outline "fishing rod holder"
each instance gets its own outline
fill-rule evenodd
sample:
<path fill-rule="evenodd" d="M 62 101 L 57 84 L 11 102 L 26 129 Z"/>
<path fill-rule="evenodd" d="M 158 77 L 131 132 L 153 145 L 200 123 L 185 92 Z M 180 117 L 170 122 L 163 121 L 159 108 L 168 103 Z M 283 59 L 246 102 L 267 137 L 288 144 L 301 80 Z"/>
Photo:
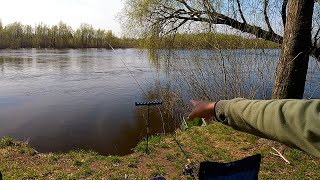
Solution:
<path fill-rule="evenodd" d="M 146 124 L 147 128 L 147 139 L 146 150 L 146 154 L 148 154 L 148 146 L 149 130 L 149 110 L 150 106 L 162 105 L 163 101 L 162 103 L 162 100 L 158 101 L 153 101 L 139 102 L 135 102 L 135 106 L 148 106 L 148 116 Z"/>
<path fill-rule="evenodd" d="M 135 102 L 135 106 L 147 106 L 156 105 L 160 105 L 164 102 L 160 101 L 149 101 L 145 102 Z"/>

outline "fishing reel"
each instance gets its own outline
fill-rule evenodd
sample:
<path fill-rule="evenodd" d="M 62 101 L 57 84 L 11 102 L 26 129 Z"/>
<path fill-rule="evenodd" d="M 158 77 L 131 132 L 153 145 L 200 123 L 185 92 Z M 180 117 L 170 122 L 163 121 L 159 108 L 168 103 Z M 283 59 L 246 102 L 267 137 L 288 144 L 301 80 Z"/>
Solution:
<path fill-rule="evenodd" d="M 194 177 L 193 172 L 194 174 L 193 170 L 193 166 L 190 164 L 192 163 L 190 159 L 188 159 L 188 164 L 186 164 L 183 168 L 183 175 L 187 176 L 188 175 L 192 177 Z"/>
<path fill-rule="evenodd" d="M 193 169 L 192 169 L 190 164 L 186 164 L 183 169 L 183 175 L 187 176 L 188 175 L 192 176 L 193 178 Z"/>

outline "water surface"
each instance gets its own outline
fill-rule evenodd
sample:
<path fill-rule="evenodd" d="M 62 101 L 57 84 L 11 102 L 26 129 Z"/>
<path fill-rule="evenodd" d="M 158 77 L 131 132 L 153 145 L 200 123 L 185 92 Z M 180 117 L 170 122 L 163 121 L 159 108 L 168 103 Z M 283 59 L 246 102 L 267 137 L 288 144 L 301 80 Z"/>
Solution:
<path fill-rule="evenodd" d="M 37 150 L 45 152 L 52 151 L 67 151 L 71 149 L 92 149 L 103 154 L 124 154 L 129 153 L 139 140 L 145 136 L 145 119 L 139 116 L 133 103 L 142 99 L 141 91 L 128 71 L 127 67 L 145 89 L 148 83 L 143 82 L 145 78 L 153 79 L 153 71 L 147 61 L 139 56 L 136 50 L 118 50 L 114 51 L 106 50 L 5 50 L 0 52 L 0 82 L 1 86 L 0 93 L 0 137 L 9 136 L 21 140 L 28 140 Z M 153 128 L 156 133 L 159 128 Z"/>
<path fill-rule="evenodd" d="M 130 153 L 137 143 L 146 136 L 146 123 L 147 118 L 146 109 L 135 107 L 135 101 L 162 99 L 154 92 L 161 89 L 180 88 L 184 90 L 189 90 L 188 85 L 183 84 L 185 77 L 184 72 L 193 72 L 197 67 L 208 68 L 205 72 L 213 71 L 202 76 L 207 80 L 208 88 L 218 89 L 214 82 L 222 84 L 224 76 L 220 68 L 221 62 L 210 59 L 211 55 L 215 58 L 226 58 L 230 60 L 230 52 L 236 58 L 234 62 L 228 61 L 226 65 L 230 73 L 235 67 L 242 69 L 238 76 L 251 75 L 247 77 L 243 77 L 244 81 L 238 84 L 262 83 L 259 81 L 260 74 L 264 77 L 263 82 L 266 92 L 258 90 L 255 97 L 260 98 L 264 92 L 269 97 L 272 87 L 274 70 L 279 54 L 279 50 L 266 51 L 248 51 L 240 50 L 220 52 L 210 51 L 197 51 L 197 57 L 200 53 L 202 61 L 193 58 L 194 52 L 190 51 L 176 51 L 173 59 L 174 63 L 168 63 L 165 58 L 155 58 L 144 51 L 134 49 L 120 50 L 100 50 L 96 49 L 84 50 L 42 50 L 31 49 L 27 50 L 0 50 L 0 137 L 7 136 L 23 141 L 27 141 L 40 152 L 64 152 L 75 149 L 93 150 L 105 155 L 114 154 L 121 155 Z M 310 64 L 305 96 L 319 98 L 319 64 L 312 60 Z M 152 108 L 151 113 L 151 134 L 161 133 L 165 130 L 172 130 L 172 118 L 164 118 L 165 128 L 157 108 Z M 187 91 L 181 91 L 186 101 L 190 98 Z M 269 66 L 260 72 L 255 68 Z M 257 63 L 248 63 L 248 59 L 254 59 Z M 260 57 L 272 58 L 268 62 Z M 236 80 L 231 78 L 230 82 L 234 85 Z M 221 92 L 213 92 L 212 96 L 217 93 L 220 97 Z M 251 90 L 245 86 L 244 92 Z M 191 70 L 183 70 L 187 67 Z M 156 85 L 159 79 L 160 85 Z"/>

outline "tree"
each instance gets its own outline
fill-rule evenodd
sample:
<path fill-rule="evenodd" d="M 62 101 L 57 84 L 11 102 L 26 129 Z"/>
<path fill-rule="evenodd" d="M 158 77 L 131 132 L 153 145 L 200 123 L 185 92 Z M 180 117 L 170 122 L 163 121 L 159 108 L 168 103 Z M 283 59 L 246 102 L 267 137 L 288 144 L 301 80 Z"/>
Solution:
<path fill-rule="evenodd" d="M 33 47 L 33 30 L 32 26 L 28 25 L 25 25 L 23 29 L 24 33 L 23 31 L 23 35 L 22 46 L 20 47 L 24 48 Z"/>
<path fill-rule="evenodd" d="M 100 29 L 98 29 L 95 33 L 95 37 L 96 41 L 94 46 L 98 48 L 102 48 L 104 47 L 104 43 L 103 40 L 104 42 L 105 31 Z"/>
<path fill-rule="evenodd" d="M 310 52 L 312 46 L 311 41 L 311 36 L 312 20 L 314 1 L 312 0 L 290 0 L 288 6 L 288 16 L 286 20 L 284 35 L 283 46 L 282 44 L 280 59 L 277 68 L 275 83 L 273 93 L 273 98 L 302 98 L 304 91 L 305 83 L 308 67 Z M 320 27 L 318 31 L 319 33 Z M 318 55 L 318 59 L 320 58 Z"/>
<path fill-rule="evenodd" d="M 82 43 L 82 31 L 79 29 L 77 29 L 74 34 L 74 44 L 75 48 L 84 48 L 83 44 Z"/>
<path fill-rule="evenodd" d="M 320 61 L 320 50 L 319 41 L 320 37 L 319 0 L 316 4 L 314 0 L 271 0 L 257 1 L 248 0 L 244 1 L 238 0 L 225 1 L 219 0 L 127 0 L 124 11 L 126 23 L 130 29 L 134 29 L 142 35 L 150 36 L 156 33 L 160 35 L 174 34 L 179 31 L 183 31 L 186 26 L 192 27 L 202 25 L 203 27 L 207 26 L 210 30 L 217 25 L 230 27 L 238 31 L 255 36 L 255 37 L 282 44 L 281 49 L 281 53 L 278 66 L 276 71 L 275 84 L 272 98 L 302 98 L 303 96 L 309 57 L 311 55 Z M 276 20 L 271 22 L 270 19 Z"/>
<path fill-rule="evenodd" d="M 55 43 L 55 48 L 68 48 L 72 46 L 73 31 L 71 27 L 66 24 L 60 21 L 57 27 L 57 37 Z"/>
<path fill-rule="evenodd" d="M 123 40 L 116 37 L 112 34 L 112 31 L 108 31 L 100 29 L 96 30 L 91 25 L 83 23 L 79 28 L 74 31 L 70 26 L 62 22 L 57 25 L 50 26 L 43 23 L 40 23 L 33 27 L 30 25 L 23 25 L 18 22 L 13 23 L 3 27 L 1 20 L 0 21 L 0 49 L 9 48 L 110 48 L 109 43 L 114 47 L 119 47 L 121 43 L 120 41 L 124 41 L 127 42 L 127 40 Z"/>
<path fill-rule="evenodd" d="M 77 32 L 81 34 L 80 37 L 81 35 L 81 43 L 83 48 L 88 48 L 92 47 L 92 43 L 94 32 L 92 25 L 86 24 L 87 23 L 82 23 L 80 26 L 80 32 Z"/>
<path fill-rule="evenodd" d="M 111 30 L 110 30 L 108 31 L 107 31 L 105 36 L 105 40 L 107 44 L 106 48 L 112 48 L 114 45 L 114 48 L 116 44 L 114 43 L 116 43 L 116 39 L 113 34 Z M 111 44 L 112 47 L 110 47 Z"/>
<path fill-rule="evenodd" d="M 46 25 L 42 23 L 38 24 L 35 28 L 35 31 L 34 46 L 38 48 L 48 48 L 49 46 L 49 27 Z"/>
<path fill-rule="evenodd" d="M 4 42 L 5 44 L 4 39 L 4 31 L 1 19 L 0 20 L 0 40 L 1 38 L 0 45 L 0 49 L 6 48 L 5 47 L 5 46 Z"/>
<path fill-rule="evenodd" d="M 20 23 L 17 22 L 10 24 L 6 26 L 4 30 L 6 35 L 7 36 L 3 39 L 6 39 L 7 44 L 9 48 L 15 48 L 13 49 L 19 48 L 21 47 L 21 43 L 23 38 L 23 25 Z"/>
<path fill-rule="evenodd" d="M 58 27 L 59 26 L 55 25 L 51 27 L 49 31 L 50 46 L 48 47 L 54 48 L 56 47 L 56 43 L 58 38 Z"/>

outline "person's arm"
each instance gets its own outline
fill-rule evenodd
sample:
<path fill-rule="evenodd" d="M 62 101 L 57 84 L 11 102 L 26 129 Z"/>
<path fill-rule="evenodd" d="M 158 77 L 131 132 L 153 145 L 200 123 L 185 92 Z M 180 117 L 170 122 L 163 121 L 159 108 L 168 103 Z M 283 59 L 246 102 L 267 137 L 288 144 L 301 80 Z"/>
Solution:
<path fill-rule="evenodd" d="M 320 100 L 256 100 L 235 99 L 231 100 L 219 101 L 213 108 L 214 112 L 212 114 L 219 121 L 231 126 L 235 129 L 262 137 L 281 142 L 292 147 L 295 147 L 315 156 L 320 157 Z M 191 116 L 201 114 L 199 108 L 196 113 L 191 113 Z"/>

